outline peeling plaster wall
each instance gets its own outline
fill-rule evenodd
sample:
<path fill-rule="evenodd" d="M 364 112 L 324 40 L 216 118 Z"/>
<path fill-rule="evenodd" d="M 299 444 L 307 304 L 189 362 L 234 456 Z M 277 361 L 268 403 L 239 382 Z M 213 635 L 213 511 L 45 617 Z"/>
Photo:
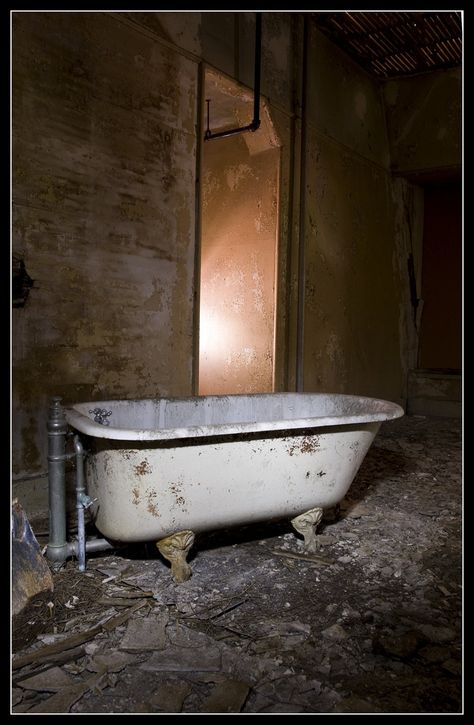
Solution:
<path fill-rule="evenodd" d="M 417 365 L 419 338 L 421 306 L 414 307 L 411 295 L 415 294 L 418 300 L 421 296 L 421 284 L 424 210 L 424 194 L 422 188 L 401 178 L 394 178 L 391 184 L 391 197 L 393 213 L 393 237 L 392 266 L 394 278 L 400 297 L 398 312 L 398 326 L 400 346 L 399 351 L 399 358 L 403 384 L 402 400 L 407 400 L 409 383 L 409 371 Z M 413 262 L 415 290 L 410 290 L 408 263 L 411 255 Z"/>
<path fill-rule="evenodd" d="M 193 62 L 103 13 L 13 13 L 13 251 L 21 257 L 34 284 L 24 308 L 13 310 L 13 399 L 14 473 L 44 471 L 48 397 L 62 394 L 65 402 L 167 395 L 191 394 L 192 365 L 196 139 L 195 134 L 197 66 Z"/>
<path fill-rule="evenodd" d="M 183 50 L 252 89 L 254 82 L 255 23 L 255 12 L 155 12 L 122 12 L 114 14 L 122 21 L 140 25 Z M 292 32 L 294 20 L 291 13 L 272 12 L 262 12 L 262 57 L 261 92 L 274 106 L 280 106 L 288 112 L 293 111 L 293 85 L 295 54 Z"/>
<path fill-rule="evenodd" d="M 200 394 L 272 392 L 273 379 L 273 356 L 276 240 L 278 211 L 278 190 L 279 148 L 274 148 L 255 154 L 249 154 L 248 147 L 242 135 L 207 142 L 203 156 L 203 188 L 201 270 L 201 317 Z"/>
<path fill-rule="evenodd" d="M 405 391 L 404 370 L 407 366 L 400 353 L 407 331 L 400 328 L 400 317 L 406 309 L 406 271 L 397 264 L 395 210 L 389 164 L 389 151 L 385 128 L 382 94 L 378 85 L 313 27 L 310 37 L 308 76 L 308 152 L 306 158 L 305 281 L 304 336 L 304 389 L 369 395 L 403 402 Z"/>
<path fill-rule="evenodd" d="M 384 84 L 384 96 L 387 112 L 387 125 L 389 138 L 392 169 L 398 173 L 459 167 L 461 163 L 461 109 L 462 97 L 461 93 L 462 73 L 461 68 L 457 68 L 408 78 L 390 80 Z"/>
<path fill-rule="evenodd" d="M 354 63 L 321 33 L 312 26 L 309 43 L 308 84 L 308 117 L 311 125 L 324 135 L 352 152 L 383 167 L 388 168 L 390 160 L 385 123 L 383 103 L 379 85 Z"/>

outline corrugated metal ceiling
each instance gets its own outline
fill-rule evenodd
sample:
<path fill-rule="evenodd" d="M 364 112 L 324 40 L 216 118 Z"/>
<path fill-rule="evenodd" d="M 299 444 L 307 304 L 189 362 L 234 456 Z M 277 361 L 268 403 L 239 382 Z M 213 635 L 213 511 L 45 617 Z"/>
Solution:
<path fill-rule="evenodd" d="M 446 11 L 424 12 L 417 11 L 403 12 L 394 11 L 378 12 L 342 11 L 338 12 L 312 12 L 311 15 L 319 28 L 325 34 L 371 74 L 383 79 L 426 72 L 458 66 L 462 63 L 462 16 L 460 11 Z"/>

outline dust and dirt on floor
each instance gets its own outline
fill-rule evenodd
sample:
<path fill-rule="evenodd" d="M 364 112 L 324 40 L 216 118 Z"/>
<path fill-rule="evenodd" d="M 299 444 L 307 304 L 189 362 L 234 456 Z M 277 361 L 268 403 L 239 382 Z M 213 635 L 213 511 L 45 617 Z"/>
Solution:
<path fill-rule="evenodd" d="M 384 423 L 339 511 L 327 511 L 318 531 L 319 551 L 309 556 L 287 521 L 197 536 L 190 558 L 193 577 L 181 585 L 172 582 L 168 566 L 153 545 L 141 545 L 91 557 L 83 574 L 73 560 L 54 573 L 55 592 L 40 596 L 16 618 L 13 629 L 12 712 L 17 713 L 225 713 L 461 713 L 463 708 L 462 677 L 461 424 L 458 420 L 412 416 Z"/>

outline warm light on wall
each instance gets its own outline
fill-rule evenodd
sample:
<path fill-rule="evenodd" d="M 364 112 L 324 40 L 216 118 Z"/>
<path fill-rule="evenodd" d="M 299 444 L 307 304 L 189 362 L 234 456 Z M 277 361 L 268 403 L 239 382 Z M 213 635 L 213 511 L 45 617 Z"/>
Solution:
<path fill-rule="evenodd" d="M 225 309 L 218 306 L 211 308 L 207 304 L 202 304 L 200 314 L 200 351 L 201 363 L 212 367 L 222 359 L 223 351 L 228 349 L 236 343 L 234 342 L 242 337 L 242 330 L 237 331 L 231 320 L 228 319 L 225 313 Z"/>
<path fill-rule="evenodd" d="M 273 368 L 276 250 L 278 209 L 280 151 L 269 114 L 262 100 L 262 124 L 258 131 L 211 140 L 203 147 L 202 192 L 202 225 L 201 248 L 199 395 L 271 392 L 273 388 Z M 224 118 L 246 118 L 253 96 L 211 71 L 206 76 L 206 97 L 212 98 L 215 115 Z"/>

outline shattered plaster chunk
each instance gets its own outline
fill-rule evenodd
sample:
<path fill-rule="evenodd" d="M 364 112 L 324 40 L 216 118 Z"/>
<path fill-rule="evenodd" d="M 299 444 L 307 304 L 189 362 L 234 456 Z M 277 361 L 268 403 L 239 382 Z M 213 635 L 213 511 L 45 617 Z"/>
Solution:
<path fill-rule="evenodd" d="M 143 619 L 129 620 L 125 634 L 120 644 L 120 649 L 129 652 L 137 652 L 158 650 L 162 650 L 166 646 L 167 640 L 165 630 L 168 620 L 168 614 L 155 616 L 151 615 Z"/>
<path fill-rule="evenodd" d="M 339 624 L 335 623 L 321 632 L 324 638 L 336 641 L 346 640 L 349 636 L 345 629 Z"/>
<path fill-rule="evenodd" d="M 239 713 L 244 705 L 250 690 L 249 686 L 244 682 L 237 680 L 227 680 L 216 685 L 210 695 L 204 702 L 201 708 L 201 712 L 214 713 Z"/>
<path fill-rule="evenodd" d="M 71 707 L 76 702 L 90 689 L 94 688 L 98 683 L 101 675 L 96 675 L 88 680 L 63 688 L 47 699 L 30 709 L 27 713 L 69 713 Z"/>
<path fill-rule="evenodd" d="M 121 652 L 113 651 L 106 654 L 98 654 L 87 664 L 87 668 L 89 671 L 101 673 L 106 672 L 118 672 L 125 668 L 128 665 L 135 661 L 135 657 Z"/>
<path fill-rule="evenodd" d="M 221 665 L 221 653 L 217 647 L 209 648 L 169 647 L 159 652 L 156 652 L 145 662 L 139 668 L 150 671 L 187 672 L 212 671 L 220 671 Z"/>
<path fill-rule="evenodd" d="M 48 692 L 56 692 L 68 686 L 73 684 L 72 678 L 68 675 L 59 667 L 52 667 L 46 671 L 33 676 L 19 682 L 19 686 L 25 689 Z"/>
<path fill-rule="evenodd" d="M 190 683 L 183 681 L 170 680 L 161 684 L 156 688 L 148 699 L 148 701 L 153 711 L 158 710 L 164 713 L 178 713 L 182 711 L 183 703 L 192 690 Z"/>
<path fill-rule="evenodd" d="M 409 631 L 391 636 L 382 636 L 374 640 L 374 652 L 402 658 L 408 658 L 414 656 L 422 643 L 425 641 L 425 637 L 419 632 L 415 630 L 409 630 Z"/>

